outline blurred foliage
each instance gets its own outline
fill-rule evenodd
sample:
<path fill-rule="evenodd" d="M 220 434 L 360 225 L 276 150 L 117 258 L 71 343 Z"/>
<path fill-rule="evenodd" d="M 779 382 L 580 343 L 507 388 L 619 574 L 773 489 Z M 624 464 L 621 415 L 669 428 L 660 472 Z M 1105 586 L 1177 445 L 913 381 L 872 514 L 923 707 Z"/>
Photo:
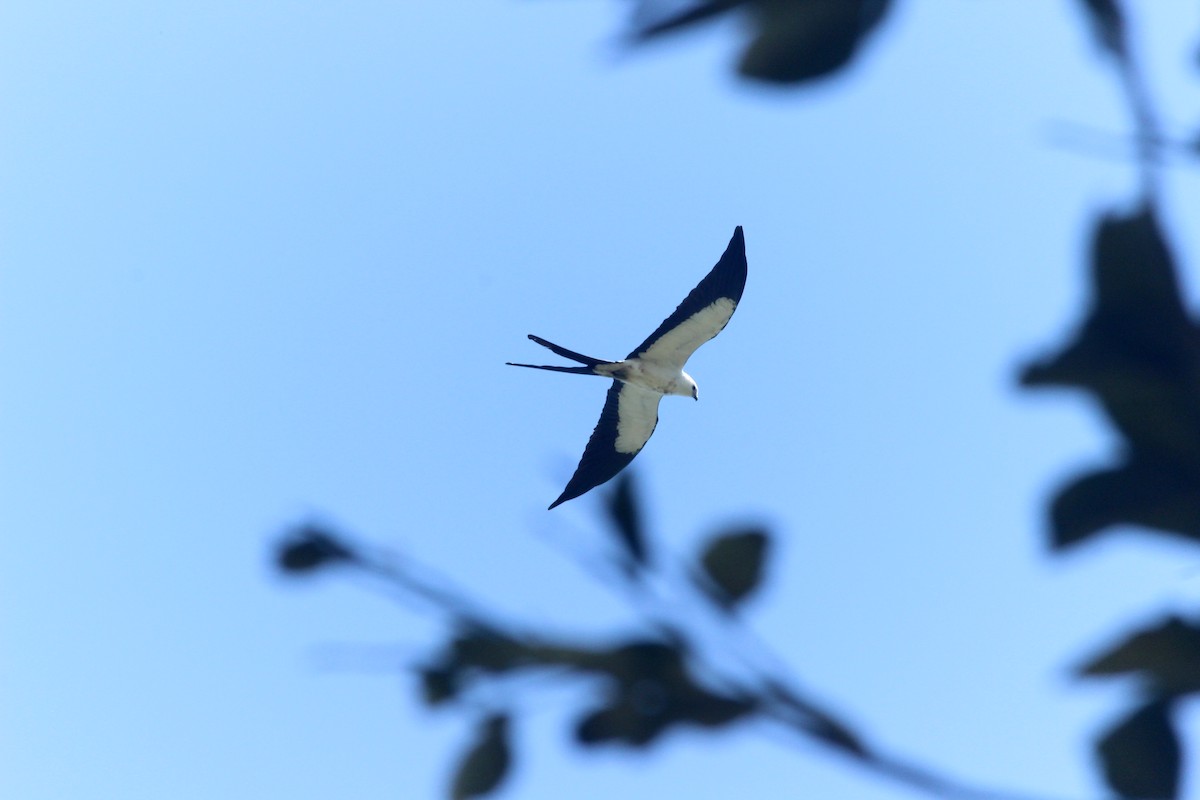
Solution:
<path fill-rule="evenodd" d="M 483 618 L 471 610 L 479 606 L 464 595 L 443 589 L 439 595 L 427 595 L 447 617 L 446 638 L 413 668 L 422 700 L 431 707 L 457 708 L 476 717 L 476 735 L 455 771 L 450 794 L 454 799 L 484 796 L 500 785 L 513 759 L 508 726 L 521 710 L 515 701 L 502 708 L 492 706 L 479 718 L 480 697 L 496 698 L 530 683 L 517 679 L 534 674 L 574 680 L 588 690 L 575 716 L 573 739 L 581 746 L 617 745 L 639 749 L 650 745 L 676 727 L 720 729 L 751 718 L 773 718 L 805 734 L 869 759 L 869 753 L 849 727 L 776 677 L 769 682 L 753 669 L 735 675 L 693 644 L 688 635 L 667 620 L 645 619 L 626 635 L 604 644 L 528 632 L 514 623 Z M 727 611 L 760 583 L 770 535 L 763 529 L 732 532 L 712 539 L 695 558 L 705 571 L 704 585 L 682 580 L 674 589 L 719 614 Z M 426 584 L 394 560 L 373 555 L 331 530 L 306 523 L 282 539 L 277 560 L 284 572 L 294 574 L 345 563 L 390 581 L 406 592 Z M 631 472 L 620 474 L 605 499 L 618 569 L 609 574 L 647 594 L 671 583 L 671 575 L 660 573 L 647 559 L 649 537 L 642 524 L 643 513 Z"/>
<path fill-rule="evenodd" d="M 478 723 L 475 740 L 466 752 L 455 774 L 451 791 L 452 800 L 465 800 L 490 794 L 501 784 L 511 767 L 512 759 L 508 738 L 509 718 L 504 714 L 490 714 Z"/>
<path fill-rule="evenodd" d="M 1200 544 L 1200 326 L 1186 308 L 1177 263 L 1160 219 L 1157 180 L 1161 136 L 1127 40 L 1126 14 L 1116 0 L 1079 0 L 1098 45 L 1116 66 L 1136 130 L 1142 190 L 1132 209 L 1101 214 L 1092 228 L 1089 274 L 1091 300 L 1080 325 L 1055 354 L 1025 366 L 1020 383 L 1029 388 L 1064 387 L 1082 390 L 1094 399 L 1119 437 L 1112 463 L 1074 477 L 1054 494 L 1049 512 L 1050 545 L 1056 552 L 1093 541 L 1098 534 L 1113 529 L 1167 534 Z M 1200 691 L 1200 628 L 1174 616 L 1132 633 L 1079 668 L 1080 678 L 1136 675 L 1140 687 L 1129 710 L 1112 728 L 1097 735 L 1094 753 L 1110 790 L 1125 798 L 1178 798 L 1181 780 L 1182 746 L 1171 712 L 1179 699 Z"/>
<path fill-rule="evenodd" d="M 635 483 L 631 481 L 617 481 L 614 491 L 606 495 L 605 508 L 617 534 L 619 541 L 628 557 L 624 567 L 631 575 L 639 569 L 648 565 L 649 559 L 638 498 L 635 493 Z"/>
<path fill-rule="evenodd" d="M 626 633 L 604 643 L 535 632 L 485 615 L 472 597 L 432 584 L 411 564 L 371 554 L 326 528 L 308 524 L 283 537 L 276 563 L 286 575 L 308 574 L 334 566 L 363 570 L 432 605 L 447 621 L 444 639 L 413 667 L 421 699 L 431 707 L 456 710 L 473 720 L 474 736 L 453 774 L 449 795 L 456 799 L 486 796 L 501 786 L 513 762 L 512 724 L 521 712 L 518 696 L 545 683 L 518 678 L 540 676 L 579 683 L 585 696 L 574 711 L 573 740 L 581 746 L 651 747 L 676 727 L 723 730 L 752 721 L 772 723 L 836 752 L 866 770 L 927 793 L 949 797 L 1002 797 L 1006 794 L 956 783 L 937 772 L 890 756 L 867 744 L 867 737 L 781 673 L 774 659 L 745 656 L 736 667 L 728 663 L 744 642 L 708 641 L 700 634 L 706 617 L 715 617 L 729 636 L 749 636 L 736 613 L 762 585 L 772 550 L 771 533 L 760 527 L 729 528 L 701 544 L 692 558 L 673 565 L 647 531 L 636 486 L 626 470 L 606 497 L 604 511 L 616 548 L 608 575 L 636 602 L 640 621 Z M 1126 9 L 1119 0 L 1075 0 L 1075 7 L 1105 63 L 1113 66 L 1133 124 L 1140 192 L 1127 207 L 1099 215 L 1092 227 L 1088 274 L 1090 301 L 1080 323 L 1065 342 L 1019 372 L 1026 388 L 1063 387 L 1083 391 L 1095 400 L 1119 439 L 1110 462 L 1073 478 L 1055 493 L 1048 512 L 1050 546 L 1055 554 L 1091 543 L 1105 530 L 1149 531 L 1200 544 L 1200 326 L 1185 307 L 1177 264 L 1159 216 L 1159 155 L 1171 147 L 1161 135 L 1130 44 Z M 1200 692 L 1200 622 L 1171 616 L 1125 635 L 1077 668 L 1079 679 L 1136 678 L 1131 703 L 1113 725 L 1095 736 L 1095 757 L 1109 789 L 1124 798 L 1178 798 L 1184 749 L 1173 718 L 1177 704 Z M 638 47 L 729 14 L 744 18 L 748 32 L 737 69 L 746 79 L 800 87 L 844 73 L 855 62 L 894 4 L 888 0 L 635 0 L 627 40 Z M 663 618 L 661 608 L 681 606 L 691 610 L 683 619 Z M 1200 132 L 1184 150 L 1200 154 Z"/>
<path fill-rule="evenodd" d="M 644 0 L 636 5 L 630 37 L 635 44 L 651 41 L 732 12 L 738 12 L 748 19 L 752 33 L 741 54 L 738 70 L 744 77 L 774 84 L 796 84 L 832 76 L 848 65 L 861 49 L 869 35 L 882 20 L 891 4 L 890 0 L 712 0 L 708 2 L 681 3 Z"/>
<path fill-rule="evenodd" d="M 1096 747 L 1105 778 L 1110 788 L 1122 797 L 1149 800 L 1170 800 L 1177 797 L 1181 762 L 1180 745 L 1170 720 L 1170 700 L 1158 698 L 1137 709 L 1100 737 Z"/>
<path fill-rule="evenodd" d="M 1086 18 L 1090 24 L 1096 40 L 1100 47 L 1119 60 L 1128 57 L 1125 33 L 1125 16 L 1115 0 L 1079 0 Z"/>
<path fill-rule="evenodd" d="M 869 746 L 866 736 L 815 696 L 799 688 L 764 645 L 746 650 L 751 634 L 731 612 L 762 585 L 772 548 L 771 532 L 761 527 L 736 527 L 700 541 L 695 553 L 672 564 L 668 559 L 643 560 L 654 539 L 641 521 L 644 517 L 631 469 L 618 475 L 604 502 L 612 542 L 610 570 L 596 571 L 636 604 L 637 618 L 626 633 L 616 636 L 565 635 L 532 631 L 514 621 L 499 619 L 482 603 L 447 585 L 433 592 L 425 570 L 393 553 L 382 554 L 352 543 L 334 530 L 307 523 L 282 537 L 277 560 L 285 574 L 307 574 L 336 567 L 358 569 L 430 604 L 446 622 L 441 640 L 411 666 L 419 698 L 431 708 L 457 712 L 471 720 L 475 733 L 453 773 L 449 794 L 454 799 L 486 796 L 501 786 L 514 760 L 511 725 L 530 704 L 521 702 L 522 694 L 569 682 L 579 687 L 571 737 L 579 747 L 650 748 L 676 729 L 724 730 L 751 722 L 769 724 L 838 753 L 870 771 L 920 790 L 949 797 L 973 794 L 972 790 Z M 305 557 L 302 571 L 288 567 L 301 553 L 339 554 L 328 558 Z M 682 618 L 663 615 L 662 609 L 683 609 Z"/>
<path fill-rule="evenodd" d="M 356 555 L 338 539 L 325 533 L 321 528 L 311 525 L 305 525 L 291 532 L 279 545 L 277 551 L 277 565 L 284 573 L 299 574 L 311 572 L 334 563 L 355 561 Z"/>
<path fill-rule="evenodd" d="M 1091 279 L 1093 300 L 1078 334 L 1055 356 L 1027 367 L 1021 379 L 1026 386 L 1069 386 L 1087 391 L 1096 399 L 1124 441 L 1116 465 L 1075 478 L 1057 494 L 1051 509 L 1053 545 L 1060 548 L 1079 543 L 1114 525 L 1133 524 L 1200 540 L 1200 331 L 1184 309 L 1175 266 L 1153 209 L 1147 205 L 1130 215 L 1106 216 L 1099 221 L 1093 238 Z"/>
<path fill-rule="evenodd" d="M 1200 626 L 1171 615 L 1161 623 L 1139 630 L 1090 660 L 1077 670 L 1082 677 L 1137 677 L 1139 685 L 1140 703 L 1114 726 L 1099 736 L 1096 745 L 1097 756 L 1109 787 L 1123 797 L 1172 799 L 1178 796 L 1182 765 L 1181 744 L 1171 713 L 1178 699 L 1200 692 Z"/>
<path fill-rule="evenodd" d="M 698 579 L 700 587 L 720 606 L 730 612 L 758 587 L 761 582 L 769 538 L 766 530 L 755 528 L 722 534 L 705 545 L 700 558 L 701 574 Z"/>
<path fill-rule="evenodd" d="M 1086 677 L 1106 677 L 1131 675 L 1137 677 L 1147 691 L 1157 695 L 1176 696 L 1200 692 L 1200 626 L 1171 615 L 1163 622 L 1136 632 L 1092 659 L 1078 669 L 1080 675 Z"/>

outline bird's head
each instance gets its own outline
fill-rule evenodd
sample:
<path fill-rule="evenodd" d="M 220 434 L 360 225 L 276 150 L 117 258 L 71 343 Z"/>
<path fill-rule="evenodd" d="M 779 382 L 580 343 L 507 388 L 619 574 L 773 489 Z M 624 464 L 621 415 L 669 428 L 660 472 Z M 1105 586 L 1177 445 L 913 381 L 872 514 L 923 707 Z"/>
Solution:
<path fill-rule="evenodd" d="M 698 400 L 698 386 L 692 377 L 685 372 L 681 374 L 681 379 L 678 383 L 677 393 L 686 396 L 691 396 L 694 400 Z"/>

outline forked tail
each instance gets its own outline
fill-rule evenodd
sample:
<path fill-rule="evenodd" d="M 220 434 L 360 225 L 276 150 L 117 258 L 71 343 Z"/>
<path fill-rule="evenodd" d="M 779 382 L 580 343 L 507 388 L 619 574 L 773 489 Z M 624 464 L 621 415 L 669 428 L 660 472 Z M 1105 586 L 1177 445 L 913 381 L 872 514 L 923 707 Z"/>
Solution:
<path fill-rule="evenodd" d="M 507 365 L 577 374 L 595 374 L 593 367 L 600 365 L 616 363 L 609 361 L 593 358 L 567 349 L 534 335 L 530 334 L 528 338 L 540 345 L 549 349 L 556 354 L 584 365 L 580 367 L 537 365 L 510 362 L 506 362 Z"/>

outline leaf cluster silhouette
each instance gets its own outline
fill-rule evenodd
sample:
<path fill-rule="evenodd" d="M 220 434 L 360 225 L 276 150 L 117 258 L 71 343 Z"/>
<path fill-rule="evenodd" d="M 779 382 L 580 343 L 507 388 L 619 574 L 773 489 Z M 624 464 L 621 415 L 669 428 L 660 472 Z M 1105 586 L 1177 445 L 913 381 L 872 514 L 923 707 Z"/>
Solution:
<path fill-rule="evenodd" d="M 1177 272 L 1152 206 L 1147 204 L 1128 214 L 1105 215 L 1095 224 L 1091 254 L 1092 303 L 1078 331 L 1057 354 L 1027 366 L 1020 378 L 1025 387 L 1070 387 L 1086 391 L 1096 400 L 1121 438 L 1114 464 L 1075 477 L 1055 494 L 1049 509 L 1051 546 L 1058 551 L 1082 545 L 1108 529 L 1135 526 L 1200 542 L 1200 328 L 1187 314 L 1180 292 Z M 1125 719 L 1099 737 L 1096 750 L 1107 784 L 1123 797 L 1174 798 L 1179 793 L 1180 743 L 1170 714 L 1178 698 L 1200 688 L 1200 631 L 1175 618 L 1162 625 L 1141 631 L 1084 666 L 1078 674 L 1089 677 L 1136 673 L 1143 679 L 1143 695 Z"/>
<path fill-rule="evenodd" d="M 276 563 L 284 573 L 300 577 L 331 569 L 361 570 L 431 604 L 447 621 L 444 640 L 413 667 L 421 700 L 429 707 L 458 710 L 471 718 L 474 736 L 461 755 L 449 788 L 452 799 L 484 796 L 499 788 L 516 759 L 509 730 L 521 714 L 520 687 L 540 686 L 528 677 L 574 681 L 591 692 L 574 714 L 572 740 L 583 748 L 610 746 L 644 749 L 654 745 L 673 730 L 686 727 L 715 731 L 752 721 L 774 724 L 840 754 L 867 769 L 920 790 L 948 796 L 989 794 L 970 790 L 867 745 L 866 736 L 768 662 L 748 656 L 732 667 L 725 656 L 738 648 L 732 641 L 705 642 L 703 619 L 708 614 L 736 628 L 741 611 L 766 578 L 772 535 L 762 526 L 734 526 L 702 540 L 693 556 L 673 571 L 645 558 L 654 541 L 641 523 L 643 515 L 632 471 L 627 470 L 616 478 L 604 504 L 614 549 L 608 572 L 624 595 L 637 598 L 638 621 L 626 635 L 599 644 L 584 636 L 568 637 L 531 631 L 527 626 L 476 610 L 487 606 L 457 589 L 432 590 L 423 570 L 407 560 L 375 553 L 327 527 L 307 523 L 284 535 L 276 550 Z M 664 618 L 656 609 L 680 603 L 693 611 L 682 619 Z"/>
<path fill-rule="evenodd" d="M 469 716 L 474 733 L 461 756 L 448 792 L 453 799 L 485 796 L 501 788 L 516 758 L 510 730 L 520 722 L 519 693 L 541 685 L 518 677 L 573 681 L 590 689 L 585 702 L 573 710 L 572 740 L 580 747 L 649 748 L 682 726 L 719 731 L 754 721 L 773 723 L 829 749 L 854 765 L 920 791 L 947 797 L 1003 798 L 1015 795 L 950 781 L 943 772 L 881 752 L 857 729 L 775 667 L 750 660 L 733 668 L 717 657 L 698 631 L 700 619 L 712 614 L 731 635 L 740 630 L 747 604 L 766 581 L 773 542 L 770 532 L 758 525 L 738 525 L 701 542 L 688 562 L 676 565 L 647 531 L 634 479 L 625 472 L 603 499 L 615 552 L 602 573 L 639 602 L 640 625 L 606 642 L 534 632 L 513 621 L 495 619 L 477 599 L 432 583 L 413 564 L 379 557 L 327 528 L 308 524 L 285 536 L 277 553 L 280 570 L 299 576 L 335 567 L 368 572 L 429 604 L 448 620 L 444 638 L 414 669 L 423 703 Z M 1075 0 L 1075 6 L 1103 61 L 1113 68 L 1132 123 L 1139 188 L 1134 198 L 1097 216 L 1091 227 L 1087 274 L 1090 298 L 1076 327 L 1062 344 L 1018 370 L 1019 383 L 1027 389 L 1066 388 L 1084 392 L 1097 403 L 1118 440 L 1109 461 L 1073 477 L 1054 493 L 1047 512 L 1050 549 L 1055 556 L 1091 544 L 1110 531 L 1144 531 L 1200 544 L 1200 325 L 1183 300 L 1178 262 L 1162 222 L 1159 186 L 1162 153 L 1171 147 L 1162 136 L 1130 43 L 1127 8 L 1118 0 Z M 1200 692 L 1200 620 L 1171 615 L 1119 636 L 1074 670 L 1079 680 L 1135 679 L 1127 711 L 1094 736 L 1094 756 L 1107 786 L 1119 797 L 1178 799 L 1184 771 L 1184 744 L 1175 719 L 1181 702 Z M 640 47 L 727 15 L 740 15 L 748 24 L 736 71 L 749 80 L 802 88 L 844 73 L 856 63 L 899 0 L 641 0 L 635 3 L 626 40 Z M 654 595 L 664 590 L 691 599 L 693 616 L 663 619 Z"/>
<path fill-rule="evenodd" d="M 1078 477 L 1058 493 L 1051 508 L 1053 544 L 1060 548 L 1077 544 L 1114 525 L 1135 524 L 1200 541 L 1200 330 L 1184 308 L 1176 269 L 1153 208 L 1145 206 L 1128 215 L 1102 217 L 1095 229 L 1092 250 L 1092 305 L 1076 336 L 1056 355 L 1027 367 L 1021 379 L 1027 387 L 1064 386 L 1083 389 L 1096 399 L 1122 439 L 1122 452 L 1114 465 Z"/>
<path fill-rule="evenodd" d="M 1111 463 L 1074 477 L 1055 493 L 1048 513 L 1051 548 L 1057 553 L 1086 544 L 1105 531 L 1120 529 L 1172 535 L 1200 545 L 1200 324 L 1186 308 L 1177 263 L 1160 219 L 1158 189 L 1159 155 L 1164 143 L 1128 41 L 1127 15 L 1117 0 L 1079 0 L 1098 46 L 1116 67 L 1136 131 L 1141 191 L 1130 210 L 1102 213 L 1093 225 L 1089 263 L 1090 303 L 1077 330 L 1053 355 L 1028 364 L 1019 377 L 1027 388 L 1066 387 L 1086 392 L 1098 404 L 1120 440 Z M 1183 749 L 1174 713 L 1181 699 L 1200 690 L 1200 630 L 1193 624 L 1173 616 L 1133 632 L 1076 670 L 1081 679 L 1136 675 L 1140 683 L 1130 709 L 1110 728 L 1096 735 L 1095 754 L 1108 788 L 1126 798 L 1178 798 L 1182 781 Z"/>
<path fill-rule="evenodd" d="M 777 682 L 767 685 L 760 678 L 727 676 L 716 682 L 711 676 L 718 672 L 683 630 L 663 621 L 640 626 L 623 638 L 604 644 L 534 633 L 513 622 L 484 617 L 471 610 L 481 606 L 463 594 L 445 591 L 431 599 L 449 619 L 445 641 L 415 668 L 423 701 L 433 707 L 458 707 L 476 714 L 476 736 L 463 755 L 450 791 L 453 798 L 482 796 L 499 786 L 513 761 L 507 728 L 520 712 L 516 706 L 475 711 L 483 684 L 501 685 L 527 673 L 574 679 L 594 690 L 575 718 L 573 738 L 581 746 L 648 747 L 674 728 L 688 726 L 715 730 L 755 716 L 774 714 L 805 719 L 802 729 L 839 748 L 863 750 L 846 726 Z M 738 528 L 708 539 L 687 572 L 694 578 L 679 588 L 723 615 L 741 605 L 762 580 L 768 533 L 763 530 Z M 385 578 L 407 593 L 424 584 L 409 568 L 401 569 L 328 529 L 306 523 L 284 537 L 277 550 L 277 563 L 287 574 L 306 575 L 322 568 L 351 567 Z M 645 591 L 665 579 L 647 559 L 650 541 L 631 473 L 620 476 L 605 501 L 615 549 L 613 574 Z"/>

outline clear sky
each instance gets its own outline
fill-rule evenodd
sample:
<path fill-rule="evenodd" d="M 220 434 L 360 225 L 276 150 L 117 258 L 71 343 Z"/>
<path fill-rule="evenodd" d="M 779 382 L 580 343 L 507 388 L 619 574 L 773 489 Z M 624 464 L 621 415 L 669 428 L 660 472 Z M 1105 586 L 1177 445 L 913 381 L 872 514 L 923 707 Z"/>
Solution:
<path fill-rule="evenodd" d="M 1117 134 L 1129 129 L 1121 99 L 1070 3 L 900 2 L 853 70 L 833 82 L 791 92 L 744 85 L 730 74 L 742 30 L 734 19 L 630 55 L 614 46 L 626 6 L 607 2 L 44 2 L 0 6 L 0 796 L 24 800 L 440 797 L 467 729 L 462 718 L 419 708 L 411 680 L 386 664 L 420 656 L 437 627 L 351 581 L 284 582 L 272 572 L 270 547 L 283 527 L 314 516 L 428 562 L 513 616 L 561 630 L 613 632 L 631 616 L 563 552 L 601 546 L 594 493 L 549 512 L 596 421 L 606 386 L 601 380 L 507 368 L 505 360 L 545 362 L 527 332 L 600 357 L 619 357 L 643 339 L 717 260 L 736 224 L 745 226 L 750 281 L 731 325 L 688 364 L 703 399 L 665 398 L 658 432 L 636 462 L 659 536 L 681 554 L 726 521 L 763 520 L 779 535 L 770 583 L 750 619 L 801 679 L 886 748 L 978 783 L 1068 798 L 1102 796 L 1087 748 L 1091 736 L 1124 708 L 1128 687 L 1075 685 L 1067 670 L 1127 626 L 1200 599 L 1195 550 L 1126 532 L 1056 560 L 1046 553 L 1042 509 L 1055 484 L 1106 454 L 1113 441 L 1088 403 L 1071 394 L 1017 392 L 1016 367 L 1057 344 L 1081 313 L 1086 235 L 1095 212 L 1127 202 L 1135 185 L 1131 164 L 1054 145 L 1061 120 Z M 509 797 L 898 797 L 907 793 L 755 727 L 716 737 L 676 734 L 648 754 L 581 754 L 563 741 L 579 698 L 553 694 L 524 709 Z M 1200 106 L 1194 2 L 1140 3 L 1134 33 L 1168 131 L 1186 136 Z M 1166 220 L 1185 266 L 1199 261 L 1200 177 L 1181 165 L 1166 175 Z"/>

